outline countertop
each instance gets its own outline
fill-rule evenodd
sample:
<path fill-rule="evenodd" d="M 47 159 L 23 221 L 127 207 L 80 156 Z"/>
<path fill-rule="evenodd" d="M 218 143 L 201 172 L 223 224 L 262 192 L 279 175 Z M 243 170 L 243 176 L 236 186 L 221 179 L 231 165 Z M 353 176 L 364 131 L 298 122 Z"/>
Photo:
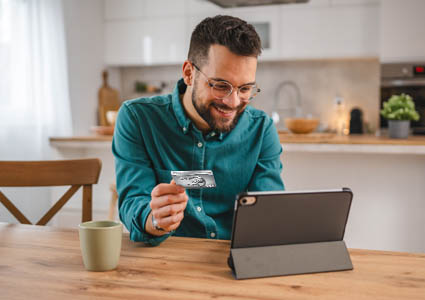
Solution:
<path fill-rule="evenodd" d="M 324 133 L 298 134 L 293 134 L 285 132 L 279 132 L 280 141 L 285 151 L 294 152 L 338 152 L 361 153 L 425 154 L 425 136 L 411 136 L 407 139 L 391 139 L 385 136 L 365 135 L 359 135 L 339 136 L 334 134 Z M 109 135 L 91 135 L 89 136 L 55 137 L 50 137 L 50 142 L 53 147 L 60 148 L 86 148 L 109 147 L 113 137 Z"/>
<path fill-rule="evenodd" d="M 327 133 L 294 134 L 285 132 L 279 132 L 279 137 L 282 144 L 292 143 L 303 144 L 354 144 L 377 145 L 420 145 L 425 146 L 425 136 L 411 136 L 407 139 L 391 139 L 385 136 L 365 135 L 351 135 L 343 136 Z M 89 135 L 87 136 L 57 137 L 51 137 L 49 142 L 108 142 L 112 141 L 112 135 Z"/>

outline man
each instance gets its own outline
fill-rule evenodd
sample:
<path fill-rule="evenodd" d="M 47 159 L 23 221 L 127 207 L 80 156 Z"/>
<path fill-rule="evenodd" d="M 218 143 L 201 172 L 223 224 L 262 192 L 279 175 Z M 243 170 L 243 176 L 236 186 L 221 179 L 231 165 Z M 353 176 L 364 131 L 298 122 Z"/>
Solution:
<path fill-rule="evenodd" d="M 244 191 L 283 190 L 284 186 L 280 176 L 282 168 L 280 157 L 282 150 L 276 130 L 271 119 L 263 112 L 247 106 L 259 91 L 255 78 L 258 57 L 261 52 L 261 42 L 254 28 L 243 20 L 228 16 L 216 16 L 202 21 L 192 33 L 188 58 L 183 65 L 183 78 L 179 80 L 172 94 L 132 100 L 123 103 L 117 119 L 112 148 L 115 158 L 120 218 L 129 231 L 131 240 L 157 245 L 171 235 L 221 239 L 230 239 L 235 196 Z M 213 170 L 217 188 L 195 189 L 187 190 L 171 181 L 171 170 Z"/>

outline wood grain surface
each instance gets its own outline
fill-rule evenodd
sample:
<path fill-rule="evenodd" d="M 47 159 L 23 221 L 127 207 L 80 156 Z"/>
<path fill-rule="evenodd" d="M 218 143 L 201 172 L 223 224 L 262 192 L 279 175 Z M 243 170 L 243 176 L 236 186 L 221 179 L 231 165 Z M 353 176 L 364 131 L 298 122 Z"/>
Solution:
<path fill-rule="evenodd" d="M 367 134 L 340 136 L 335 134 L 327 133 L 294 134 L 286 132 L 281 131 L 279 134 L 280 141 L 282 144 L 289 143 L 303 143 L 312 144 L 316 143 L 321 144 L 354 144 L 377 145 L 425 145 L 425 136 L 410 136 L 406 139 L 392 139 L 385 136 L 365 135 Z"/>
<path fill-rule="evenodd" d="M 35 161 L 0 161 L 0 187 L 29 187 L 52 186 L 71 186 L 63 195 L 45 214 L 36 224 L 39 225 L 46 225 L 50 220 L 67 202 L 78 190 L 82 186 L 83 192 L 82 203 L 83 207 L 82 212 L 82 221 L 90 221 L 92 218 L 92 185 L 97 183 L 100 174 L 101 166 L 101 160 L 95 158 L 93 159 L 59 160 Z M 25 216 L 1 190 L 0 193 L 0 202 L 20 223 L 27 224 L 32 224 Z"/>
<path fill-rule="evenodd" d="M 349 250 L 354 266 L 354 271 L 335 272 L 245 280 L 238 281 L 233 278 L 226 262 L 229 250 L 229 241 L 171 237 L 158 247 L 147 247 L 142 244 L 129 241 L 128 235 L 123 235 L 123 247 L 118 269 L 106 272 L 89 272 L 84 269 L 79 246 L 78 233 L 77 229 L 59 229 L 45 226 L 0 224 L 0 299 L 20 299 L 376 299 L 425 299 L 425 254 L 416 254 L 361 250 Z"/>
<path fill-rule="evenodd" d="M 279 139 L 282 144 L 288 143 L 311 144 L 354 144 L 377 145 L 425 145 L 425 136 L 411 136 L 407 139 L 391 139 L 385 136 L 379 137 L 372 135 L 362 135 L 338 136 L 334 134 L 326 133 L 295 134 L 285 132 L 279 132 Z M 112 141 L 112 136 L 102 135 L 95 135 L 91 136 L 58 137 L 51 137 L 49 142 L 81 142 Z"/>

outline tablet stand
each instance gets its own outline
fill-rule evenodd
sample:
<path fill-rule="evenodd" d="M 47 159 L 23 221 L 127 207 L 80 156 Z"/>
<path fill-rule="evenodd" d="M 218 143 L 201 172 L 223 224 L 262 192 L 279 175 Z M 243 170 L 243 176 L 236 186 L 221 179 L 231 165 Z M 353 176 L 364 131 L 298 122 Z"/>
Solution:
<path fill-rule="evenodd" d="M 332 241 L 330 242 L 321 242 L 300 244 L 280 245 L 259 247 L 239 248 L 232 248 L 229 259 L 229 265 L 232 269 L 236 279 L 242 279 L 275 276 L 334 271 L 349 270 L 354 269 L 344 241 Z"/>

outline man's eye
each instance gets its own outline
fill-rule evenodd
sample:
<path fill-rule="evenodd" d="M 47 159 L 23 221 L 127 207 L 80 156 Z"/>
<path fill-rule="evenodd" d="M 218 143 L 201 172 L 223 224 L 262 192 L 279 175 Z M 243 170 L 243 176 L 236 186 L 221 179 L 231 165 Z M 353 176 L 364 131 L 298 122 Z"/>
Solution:
<path fill-rule="evenodd" d="M 244 86 L 240 88 L 240 92 L 243 93 L 249 93 L 252 89 L 254 87 L 250 86 Z"/>
<path fill-rule="evenodd" d="M 220 91 L 225 91 L 230 89 L 230 86 L 226 84 L 216 83 L 214 86 L 214 88 Z"/>

